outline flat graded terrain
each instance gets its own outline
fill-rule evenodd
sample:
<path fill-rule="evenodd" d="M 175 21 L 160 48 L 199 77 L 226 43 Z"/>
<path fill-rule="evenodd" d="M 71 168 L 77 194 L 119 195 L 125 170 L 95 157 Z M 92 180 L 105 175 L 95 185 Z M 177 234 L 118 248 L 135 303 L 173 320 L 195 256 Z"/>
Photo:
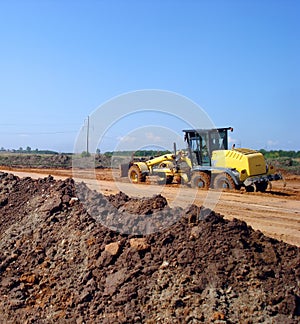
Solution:
<path fill-rule="evenodd" d="M 119 170 L 113 169 L 98 169 L 90 171 L 83 170 L 79 170 L 47 169 L 23 169 L 1 167 L 3 171 L 10 172 L 21 177 L 27 177 L 38 178 L 50 175 L 57 179 L 64 179 L 68 177 L 72 177 L 77 181 L 83 181 L 91 188 L 106 195 L 111 194 L 115 194 L 121 191 L 132 197 L 152 197 L 153 195 L 160 194 L 165 197 L 171 207 L 186 207 L 192 203 L 206 206 L 223 215 L 228 219 L 238 218 L 245 221 L 256 230 L 260 230 L 266 235 L 300 247 L 300 175 L 285 175 L 285 181 L 277 181 L 272 183 L 272 190 L 268 189 L 265 193 L 249 193 L 241 191 L 224 192 L 220 193 L 213 190 L 205 191 L 197 191 L 186 186 L 180 186 L 175 184 L 163 186 L 155 184 L 146 184 L 134 185 L 128 182 L 128 178 L 119 178 Z"/>

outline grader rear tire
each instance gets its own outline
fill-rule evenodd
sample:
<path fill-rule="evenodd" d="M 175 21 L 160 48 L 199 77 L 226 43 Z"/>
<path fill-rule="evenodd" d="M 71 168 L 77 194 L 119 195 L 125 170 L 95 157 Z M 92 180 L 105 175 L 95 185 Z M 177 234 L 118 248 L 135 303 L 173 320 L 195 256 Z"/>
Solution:
<path fill-rule="evenodd" d="M 257 193 L 258 192 L 265 192 L 268 187 L 268 182 L 266 181 L 258 183 L 255 184 L 255 185 Z"/>
<path fill-rule="evenodd" d="M 144 182 L 145 180 L 145 175 L 144 177 L 140 169 L 137 165 L 132 165 L 129 169 L 128 173 L 128 177 L 131 183 L 137 183 Z"/>
<path fill-rule="evenodd" d="M 255 190 L 254 186 L 252 185 L 247 186 L 245 188 L 247 193 L 248 192 L 254 192 Z"/>
<path fill-rule="evenodd" d="M 215 189 L 224 190 L 231 190 L 235 189 L 235 184 L 231 176 L 226 173 L 222 173 L 217 175 L 214 180 L 214 185 L 213 185 Z"/>
<path fill-rule="evenodd" d="M 210 175 L 204 172 L 196 172 L 192 175 L 191 180 L 191 186 L 194 188 L 206 190 L 208 190 L 210 186 Z"/>

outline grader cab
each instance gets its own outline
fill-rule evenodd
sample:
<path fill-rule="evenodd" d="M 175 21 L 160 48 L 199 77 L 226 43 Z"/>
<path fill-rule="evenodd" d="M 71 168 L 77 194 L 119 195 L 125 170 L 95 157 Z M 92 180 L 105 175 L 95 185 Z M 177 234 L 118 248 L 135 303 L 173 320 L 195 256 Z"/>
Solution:
<path fill-rule="evenodd" d="M 270 181 L 278 180 L 282 179 L 281 174 L 275 172 L 274 168 L 266 163 L 264 156 L 259 152 L 254 150 L 243 148 L 228 147 L 228 131 L 234 131 L 231 127 L 225 128 L 188 130 L 184 130 L 184 137 L 187 143 L 189 155 L 191 161 L 190 180 L 192 186 L 205 189 L 211 188 L 220 189 L 238 189 L 244 186 L 247 191 L 259 191 L 264 192 L 267 188 Z"/>

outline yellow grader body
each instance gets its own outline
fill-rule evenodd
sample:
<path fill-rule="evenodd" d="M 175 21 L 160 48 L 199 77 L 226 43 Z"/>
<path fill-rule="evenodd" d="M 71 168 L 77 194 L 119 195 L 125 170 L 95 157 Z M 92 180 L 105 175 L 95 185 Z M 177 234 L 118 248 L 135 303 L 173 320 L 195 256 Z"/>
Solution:
<path fill-rule="evenodd" d="M 147 176 L 155 175 L 159 177 L 160 181 L 168 184 L 173 182 L 190 184 L 193 188 L 206 189 L 212 188 L 221 189 L 238 189 L 244 186 L 247 191 L 265 191 L 271 181 L 282 179 L 281 175 L 275 172 L 273 166 L 268 166 L 262 153 L 254 150 L 243 148 L 233 149 L 228 149 L 228 130 L 232 130 L 232 128 L 217 128 L 219 129 L 184 130 L 187 147 L 187 152 L 180 151 L 176 153 L 176 146 L 173 154 L 167 154 L 144 161 L 138 162 L 132 162 L 126 167 L 128 171 L 128 176 L 131 182 L 136 183 L 145 181 Z M 181 167 L 184 162 L 185 168 Z"/>

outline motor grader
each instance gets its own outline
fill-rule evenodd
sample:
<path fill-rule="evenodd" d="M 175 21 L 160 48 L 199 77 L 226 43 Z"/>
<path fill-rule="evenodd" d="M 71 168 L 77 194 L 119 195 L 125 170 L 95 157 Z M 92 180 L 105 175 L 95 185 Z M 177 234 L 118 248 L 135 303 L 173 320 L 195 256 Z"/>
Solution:
<path fill-rule="evenodd" d="M 138 183 L 145 182 L 147 176 L 154 178 L 156 182 L 161 183 L 170 184 L 174 181 L 179 182 L 183 181 L 188 182 L 187 174 L 181 169 L 176 161 L 176 154 L 169 153 L 156 157 L 151 158 L 147 160 L 132 161 L 128 164 L 121 164 L 121 176 L 128 176 L 129 180 L 133 183 Z"/>
<path fill-rule="evenodd" d="M 141 162 L 131 162 L 127 167 L 129 180 L 134 183 L 144 182 L 149 175 L 158 175 L 167 183 L 173 182 L 190 184 L 193 188 L 207 189 L 211 188 L 220 189 L 239 189 L 243 187 L 248 191 L 259 191 L 264 192 L 271 181 L 283 179 L 280 173 L 275 173 L 273 166 L 268 166 L 262 153 L 251 149 L 243 148 L 228 148 L 228 131 L 233 131 L 232 126 L 227 128 L 199 129 L 183 130 L 184 134 L 184 138 L 187 143 L 187 150 L 176 152 L 176 147 L 174 143 L 174 154 L 167 154 Z"/>

